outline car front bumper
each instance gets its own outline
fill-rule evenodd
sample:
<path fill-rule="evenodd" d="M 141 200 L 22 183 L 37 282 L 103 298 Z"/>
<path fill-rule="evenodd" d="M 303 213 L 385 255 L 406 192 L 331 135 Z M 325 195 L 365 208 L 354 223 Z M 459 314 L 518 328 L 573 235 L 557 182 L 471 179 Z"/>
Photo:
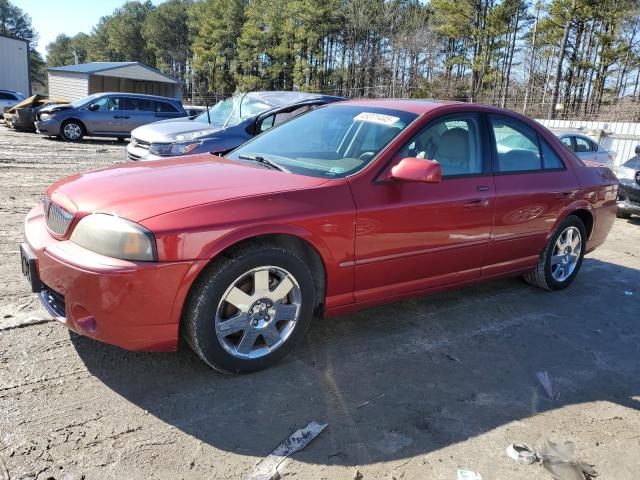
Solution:
<path fill-rule="evenodd" d="M 165 159 L 171 157 L 166 157 L 155 155 L 150 152 L 148 148 L 144 148 L 136 145 L 131 141 L 126 148 L 126 158 L 130 161 L 147 161 L 160 160 Z"/>
<path fill-rule="evenodd" d="M 54 119 L 43 121 L 35 121 L 34 124 L 37 133 L 38 133 L 50 136 L 56 136 L 60 135 L 60 123 Z"/>
<path fill-rule="evenodd" d="M 134 262 L 106 257 L 83 248 L 67 240 L 57 240 L 50 235 L 46 227 L 42 206 L 38 206 L 29 213 L 25 221 L 25 243 L 21 246 L 23 269 L 44 306 L 55 319 L 77 333 L 130 350 L 141 351 L 171 351 L 177 348 L 179 322 L 183 303 L 188 291 L 185 280 L 197 262 Z"/>
<path fill-rule="evenodd" d="M 619 211 L 624 213 L 640 215 L 640 185 L 632 181 L 620 181 L 618 199 L 617 203 Z"/>

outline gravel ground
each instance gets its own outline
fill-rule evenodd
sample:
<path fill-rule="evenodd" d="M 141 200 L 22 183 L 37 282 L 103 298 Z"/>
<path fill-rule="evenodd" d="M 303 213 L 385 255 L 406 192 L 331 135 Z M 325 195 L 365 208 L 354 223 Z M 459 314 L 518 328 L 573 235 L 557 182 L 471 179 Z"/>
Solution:
<path fill-rule="evenodd" d="M 1 231 L 0 256 L 0 476 L 3 462 L 12 478 L 75 479 L 189 478 L 240 479 L 249 477 L 256 464 L 292 432 L 314 420 L 328 422 L 328 428 L 306 448 L 279 466 L 281 476 L 302 479 L 455 479 L 458 467 L 481 472 L 485 480 L 552 479 L 539 465 L 519 465 L 505 456 L 505 446 L 517 441 L 540 449 L 546 439 L 576 442 L 576 455 L 594 465 L 602 480 L 640 479 L 640 222 L 618 220 L 606 244 L 585 259 L 581 273 L 571 288 L 554 294 L 537 290 L 514 278 L 363 311 L 359 314 L 315 321 L 301 347 L 270 371 L 229 378 L 208 369 L 187 349 L 168 354 L 131 353 L 77 336 L 46 317 L 21 277 L 18 250 L 24 214 L 40 200 L 47 185 L 66 175 L 124 160 L 124 146 L 108 139 L 72 144 L 11 131 L 0 125 Z M 549 400 L 536 378 L 537 371 L 547 371 L 558 382 L 559 400 Z M 360 404 L 380 395 L 384 395 L 359 409 Z"/>

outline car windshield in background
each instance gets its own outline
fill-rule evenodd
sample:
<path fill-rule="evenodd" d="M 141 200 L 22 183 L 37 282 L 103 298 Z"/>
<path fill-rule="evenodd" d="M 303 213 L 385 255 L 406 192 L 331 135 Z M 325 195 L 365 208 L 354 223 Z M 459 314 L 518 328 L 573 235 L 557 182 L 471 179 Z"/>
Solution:
<path fill-rule="evenodd" d="M 194 120 L 205 123 L 209 123 L 209 117 L 211 124 L 229 127 L 235 126 L 243 120 L 247 118 L 253 117 L 265 111 L 272 109 L 275 105 L 247 94 L 239 94 L 219 102 L 214 106 L 209 108 L 209 116 L 205 111 L 194 118 Z"/>
<path fill-rule="evenodd" d="M 228 154 L 226 158 L 242 161 L 259 158 L 265 159 L 294 173 L 325 178 L 341 178 L 357 172 L 367 166 L 380 151 L 418 116 L 408 112 L 383 108 L 343 105 L 332 105 L 314 110 L 270 130 Z"/>
<path fill-rule="evenodd" d="M 93 94 L 88 96 L 80 98 L 75 100 L 68 105 L 70 105 L 75 108 L 78 108 L 86 104 L 101 95 L 102 94 Z"/>

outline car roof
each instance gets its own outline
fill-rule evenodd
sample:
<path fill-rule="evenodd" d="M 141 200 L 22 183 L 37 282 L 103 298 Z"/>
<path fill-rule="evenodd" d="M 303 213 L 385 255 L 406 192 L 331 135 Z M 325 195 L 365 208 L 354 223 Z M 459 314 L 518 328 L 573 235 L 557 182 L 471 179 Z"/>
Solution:
<path fill-rule="evenodd" d="M 560 138 L 562 137 L 571 136 L 581 137 L 589 140 L 593 142 L 593 140 L 587 135 L 583 133 L 576 131 L 562 131 L 560 132 L 554 132 L 555 135 Z"/>
<path fill-rule="evenodd" d="M 416 99 L 357 99 L 341 102 L 341 105 L 346 105 L 375 107 L 386 108 L 409 112 L 419 114 L 423 114 L 440 107 L 446 105 L 464 104 L 465 102 L 430 100 Z"/>
<path fill-rule="evenodd" d="M 127 92 L 98 92 L 94 94 L 96 97 L 110 95 L 118 95 L 122 96 L 123 95 L 131 97 L 144 98 L 161 100 L 170 101 L 180 102 L 180 100 L 170 97 L 161 96 L 157 95 L 152 95 L 135 93 Z"/>

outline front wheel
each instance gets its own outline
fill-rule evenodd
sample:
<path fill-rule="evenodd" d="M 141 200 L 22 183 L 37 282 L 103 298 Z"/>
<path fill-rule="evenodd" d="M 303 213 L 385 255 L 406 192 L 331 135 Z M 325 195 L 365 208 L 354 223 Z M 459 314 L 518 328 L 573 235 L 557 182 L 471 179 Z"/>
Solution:
<path fill-rule="evenodd" d="M 573 282 L 583 262 L 586 239 L 586 230 L 582 221 L 579 217 L 570 214 L 560 225 L 550 239 L 541 255 L 536 269 L 524 276 L 525 281 L 530 284 L 546 290 L 560 290 L 566 288 Z"/>
<path fill-rule="evenodd" d="M 204 271 L 192 288 L 183 319 L 183 335 L 191 347 L 207 364 L 224 373 L 245 373 L 263 369 L 272 365 L 289 353 L 303 336 L 313 316 L 315 297 L 315 289 L 312 275 L 305 262 L 294 252 L 274 245 L 254 245 L 237 251 L 230 257 L 217 259 Z"/>
<path fill-rule="evenodd" d="M 75 120 L 71 120 L 64 123 L 62 127 L 62 136 L 65 140 L 72 141 L 77 141 L 81 140 L 84 135 L 84 129 L 82 124 Z"/>

